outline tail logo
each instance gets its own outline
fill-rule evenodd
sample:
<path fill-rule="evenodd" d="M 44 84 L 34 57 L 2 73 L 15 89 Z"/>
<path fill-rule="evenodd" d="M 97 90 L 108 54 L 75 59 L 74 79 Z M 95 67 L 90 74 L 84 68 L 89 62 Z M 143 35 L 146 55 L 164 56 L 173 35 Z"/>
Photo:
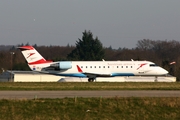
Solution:
<path fill-rule="evenodd" d="M 26 58 L 28 58 L 36 53 L 29 53 L 29 56 Z"/>

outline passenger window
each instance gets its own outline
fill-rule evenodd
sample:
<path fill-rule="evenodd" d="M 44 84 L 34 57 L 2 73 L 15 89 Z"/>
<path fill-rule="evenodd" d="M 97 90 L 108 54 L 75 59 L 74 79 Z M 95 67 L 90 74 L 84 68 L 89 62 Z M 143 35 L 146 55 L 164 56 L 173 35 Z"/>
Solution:
<path fill-rule="evenodd" d="M 83 66 L 80 67 L 83 68 Z"/>

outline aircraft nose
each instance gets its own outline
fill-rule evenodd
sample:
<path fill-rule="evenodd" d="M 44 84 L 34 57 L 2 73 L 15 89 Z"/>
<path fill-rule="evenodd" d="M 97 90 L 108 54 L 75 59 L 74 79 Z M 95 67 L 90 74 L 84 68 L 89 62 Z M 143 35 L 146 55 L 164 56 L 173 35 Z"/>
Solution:
<path fill-rule="evenodd" d="M 168 74 L 169 72 L 167 70 L 163 69 L 162 72 L 162 74 Z"/>

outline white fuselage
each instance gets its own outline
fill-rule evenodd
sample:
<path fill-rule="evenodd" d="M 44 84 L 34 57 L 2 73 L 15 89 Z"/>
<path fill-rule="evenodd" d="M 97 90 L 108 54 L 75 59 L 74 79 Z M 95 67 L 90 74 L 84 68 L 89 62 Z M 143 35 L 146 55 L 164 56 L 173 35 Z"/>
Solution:
<path fill-rule="evenodd" d="M 34 65 L 30 65 L 30 68 L 32 68 L 32 70 L 58 75 L 64 76 L 79 77 L 104 77 L 123 76 L 131 76 L 142 75 L 140 76 L 147 75 L 145 76 L 151 75 L 156 76 L 160 75 L 164 75 L 168 73 L 169 72 L 160 67 L 155 65 L 153 62 L 147 61 L 73 61 L 71 62 L 72 66 L 71 68 L 63 70 L 63 69 L 61 70 L 47 69 L 51 64 L 62 62 L 60 61 L 58 62 L 46 63 Z M 81 70 L 82 71 L 78 71 L 77 65 Z"/>
<path fill-rule="evenodd" d="M 20 46 L 22 47 L 18 47 L 21 51 L 27 62 L 31 70 L 40 72 L 45 73 L 63 76 L 76 77 L 88 77 L 88 81 L 92 81 L 97 77 L 105 77 L 124 76 L 154 76 L 165 75 L 169 72 L 164 69 L 160 67 L 155 65 L 155 63 L 148 61 L 58 61 L 56 62 L 48 61 L 41 56 L 36 50 L 34 47 L 30 46 Z"/>

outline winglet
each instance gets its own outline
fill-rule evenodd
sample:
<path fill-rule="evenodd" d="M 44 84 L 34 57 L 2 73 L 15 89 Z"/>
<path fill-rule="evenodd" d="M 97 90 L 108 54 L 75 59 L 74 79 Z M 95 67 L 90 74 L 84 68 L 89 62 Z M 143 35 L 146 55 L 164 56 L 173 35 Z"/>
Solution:
<path fill-rule="evenodd" d="M 78 72 L 82 72 L 81 73 L 83 72 L 81 68 L 77 65 Z"/>

